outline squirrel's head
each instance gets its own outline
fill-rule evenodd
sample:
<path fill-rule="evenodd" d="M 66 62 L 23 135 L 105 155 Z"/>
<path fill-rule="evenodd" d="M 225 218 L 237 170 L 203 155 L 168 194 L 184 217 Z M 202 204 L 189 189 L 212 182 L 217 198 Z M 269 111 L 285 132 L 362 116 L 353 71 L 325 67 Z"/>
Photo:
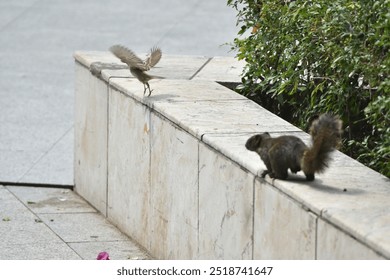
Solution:
<path fill-rule="evenodd" d="M 257 134 L 249 138 L 246 143 L 245 146 L 248 150 L 252 151 L 256 151 L 261 145 L 263 140 L 266 139 L 270 138 L 270 134 L 267 132 L 266 132 L 262 134 Z"/>

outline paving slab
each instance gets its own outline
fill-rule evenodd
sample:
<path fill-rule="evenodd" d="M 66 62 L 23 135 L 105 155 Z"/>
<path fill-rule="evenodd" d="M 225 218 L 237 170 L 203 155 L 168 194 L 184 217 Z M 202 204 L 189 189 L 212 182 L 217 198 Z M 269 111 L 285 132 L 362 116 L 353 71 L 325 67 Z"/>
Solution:
<path fill-rule="evenodd" d="M 66 242 L 80 242 L 109 241 L 123 241 L 129 238 L 117 230 L 118 229 L 111 224 L 99 213 L 65 213 L 63 214 L 38 214 L 39 217 L 58 235 Z"/>
<path fill-rule="evenodd" d="M 37 0 L 25 0 L 21 1 L 14 1 L 10 2 L 8 1 L 4 1 L 0 2 L 0 28 L 3 28 L 10 24 L 10 23 L 19 17 L 29 9 L 36 1 Z"/>
<path fill-rule="evenodd" d="M 25 183 L 46 184 L 51 185 L 53 184 L 65 186 L 74 186 L 73 175 L 73 169 L 74 153 L 68 153 L 73 150 L 73 146 L 74 132 L 72 128 L 56 143 L 52 147 L 47 153 L 43 154 L 35 164 L 19 179 L 19 183 Z"/>
<path fill-rule="evenodd" d="M 0 182 L 18 182 L 21 177 L 30 170 L 30 169 L 35 163 L 42 155 L 42 152 L 35 150 L 36 151 L 27 150 L 29 151 L 23 150 L 1 150 L 0 171 Z"/>
<path fill-rule="evenodd" d="M 238 30 L 236 26 L 236 11 L 232 8 L 226 6 L 226 1 L 196 1 L 191 9 L 186 14 L 182 14 L 175 26 L 164 35 L 160 42 L 161 46 L 167 49 L 175 49 L 177 54 L 200 55 L 206 55 L 212 51 L 217 55 L 216 53 L 223 53 L 224 56 L 234 56 L 234 52 L 229 53 L 231 47 L 226 44 L 231 42 L 226 41 L 226 37 L 234 38 Z M 204 40 L 207 36 L 208 40 Z"/>
<path fill-rule="evenodd" d="M 0 189 L 0 234 L 2 237 L 2 242 L 0 242 L 0 248 L 13 244 L 47 243 L 61 242 L 61 239 L 48 228 L 41 220 L 38 216 L 33 213 L 25 206 L 12 194 L 6 189 Z"/>
<path fill-rule="evenodd" d="M 0 245 L 0 259 L 7 259 L 11 260 L 26 259 L 30 260 L 39 259 L 47 260 L 52 259 L 96 259 L 97 254 L 102 251 L 107 251 L 113 259 L 148 259 L 152 258 L 145 251 L 111 224 L 100 214 L 84 200 L 71 190 L 61 188 L 10 186 L 0 186 L 0 234 L 2 238 Z"/>
<path fill-rule="evenodd" d="M 3 260 L 78 260 L 82 258 L 71 248 L 65 243 L 61 242 L 32 242 L 27 244 L 5 244 L 4 246 L 0 246 L 1 250 L 0 259 Z"/>
<path fill-rule="evenodd" d="M 57 188 L 37 188 L 18 186 L 8 186 L 7 189 L 11 192 L 33 212 L 38 214 L 45 213 L 77 213 L 88 212 L 97 213 L 96 209 L 89 205 L 86 201 L 69 189 Z"/>
<path fill-rule="evenodd" d="M 0 150 L 3 156 L 0 159 L 0 181 L 7 182 L 18 182 L 64 135 L 73 125 L 72 117 L 73 113 L 72 102 L 73 91 L 61 91 L 61 94 L 56 95 L 58 87 L 53 84 L 62 82 L 62 78 L 48 79 L 47 74 L 43 73 L 35 73 L 30 76 L 24 77 L 6 72 L 0 80 L 0 86 L 2 90 L 0 93 L 0 106 L 2 113 L 0 116 L 1 127 L 0 125 Z M 31 93 L 34 89 L 40 93 L 39 95 L 32 95 Z M 65 152 L 71 154 L 71 149 Z"/>

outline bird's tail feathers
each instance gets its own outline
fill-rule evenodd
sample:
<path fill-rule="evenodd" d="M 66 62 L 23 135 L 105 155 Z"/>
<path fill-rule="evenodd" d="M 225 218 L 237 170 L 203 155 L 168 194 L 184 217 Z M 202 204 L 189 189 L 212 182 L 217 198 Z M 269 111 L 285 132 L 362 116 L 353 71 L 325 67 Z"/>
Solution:
<path fill-rule="evenodd" d="M 150 79 L 165 79 L 165 77 L 154 75 L 148 75 L 152 78 Z"/>

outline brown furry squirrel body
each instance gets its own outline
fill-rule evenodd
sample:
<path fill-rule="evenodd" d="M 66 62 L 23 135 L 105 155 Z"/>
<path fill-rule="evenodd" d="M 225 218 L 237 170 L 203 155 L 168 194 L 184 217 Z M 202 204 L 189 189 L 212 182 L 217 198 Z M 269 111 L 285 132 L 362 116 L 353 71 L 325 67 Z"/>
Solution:
<path fill-rule="evenodd" d="M 337 117 L 330 114 L 323 114 L 313 121 L 310 128 L 310 132 L 312 139 L 312 146 L 308 147 L 302 140 L 294 136 L 283 136 L 272 138 L 268 132 L 261 134 L 254 135 L 248 139 L 245 145 L 248 150 L 258 153 L 268 169 L 262 173 L 262 178 L 267 174 L 273 178 L 285 180 L 288 176 L 288 168 L 295 174 L 302 169 L 308 181 L 314 180 L 315 174 L 324 171 L 330 158 L 330 153 L 340 145 L 342 130 L 342 121 Z"/>

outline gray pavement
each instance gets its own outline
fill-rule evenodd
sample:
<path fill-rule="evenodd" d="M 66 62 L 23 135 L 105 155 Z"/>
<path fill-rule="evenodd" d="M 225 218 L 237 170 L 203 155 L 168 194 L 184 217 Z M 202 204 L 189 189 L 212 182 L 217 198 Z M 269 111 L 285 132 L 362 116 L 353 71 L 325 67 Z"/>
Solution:
<path fill-rule="evenodd" d="M 100 251 L 107 251 L 112 259 L 150 259 L 151 257 L 125 235 L 112 225 L 90 205 L 71 190 L 62 188 L 36 188 L 16 186 L 0 186 L 0 234 L 2 238 L 0 245 L 0 260 L 41 259 L 95 259 Z"/>
<path fill-rule="evenodd" d="M 89 205 L 74 209 L 73 204 L 61 212 L 63 201 L 59 198 L 66 194 L 69 200 L 76 200 L 81 206 L 82 199 L 67 189 L 54 189 L 52 194 L 48 188 L 24 187 L 11 185 L 32 185 L 73 186 L 73 136 L 74 64 L 73 53 L 77 50 L 106 50 L 113 44 L 122 43 L 137 52 L 146 52 L 154 45 L 161 46 L 163 53 L 208 56 L 235 56 L 225 43 L 231 42 L 237 33 L 235 11 L 226 6 L 226 0 L 162 0 L 146 1 L 142 0 L 122 1 L 107 0 L 103 3 L 91 0 L 80 1 L 72 0 L 24 0 L 14 1 L 0 0 L 0 214 L 0 232 L 2 239 L 0 246 L 0 259 L 60 259 L 95 258 L 95 253 L 104 247 L 112 250 L 116 258 L 127 258 L 127 251 L 138 250 L 132 242 L 113 227 Z M 95 232 L 89 232 L 75 225 L 86 225 Z M 41 202 L 51 199 L 52 209 Z"/>

